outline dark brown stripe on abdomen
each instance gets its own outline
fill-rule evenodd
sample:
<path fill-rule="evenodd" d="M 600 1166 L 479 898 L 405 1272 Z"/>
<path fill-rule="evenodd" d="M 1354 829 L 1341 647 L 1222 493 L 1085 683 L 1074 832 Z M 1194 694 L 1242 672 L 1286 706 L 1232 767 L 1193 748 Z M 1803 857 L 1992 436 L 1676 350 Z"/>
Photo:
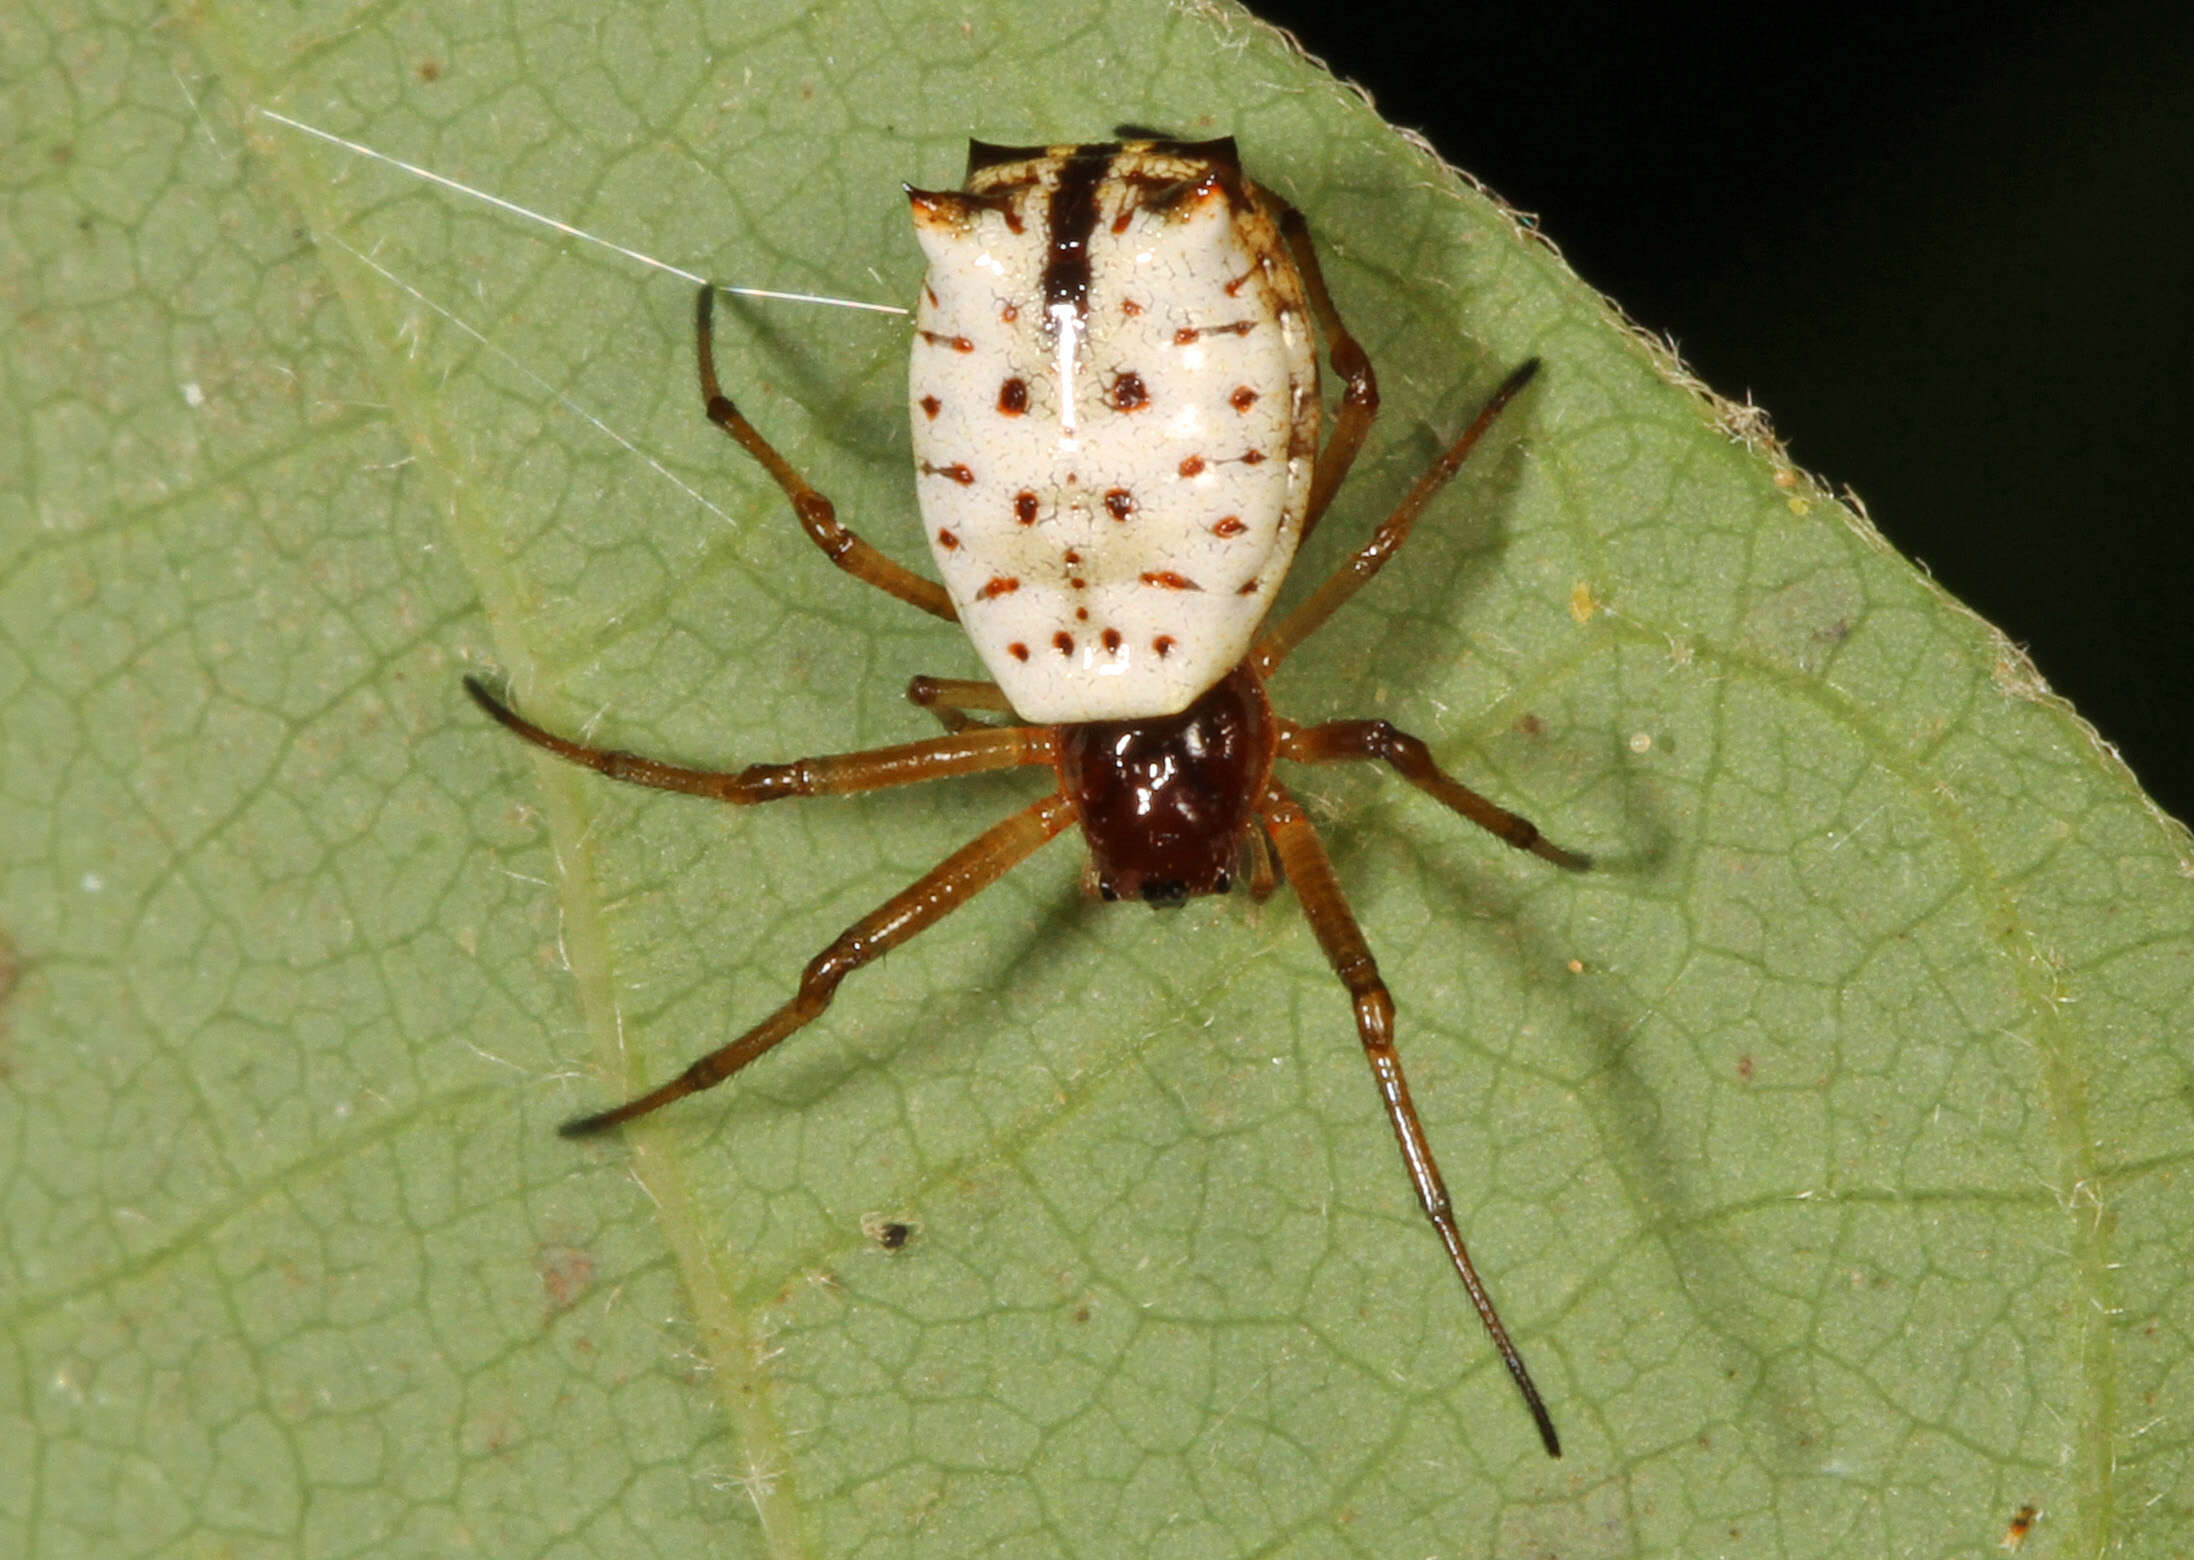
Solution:
<path fill-rule="evenodd" d="M 1071 303 L 1078 318 L 1086 315 L 1091 269 L 1088 243 L 1097 222 L 1097 190 L 1120 147 L 1115 143 L 1098 143 L 1076 147 L 1062 167 L 1059 183 L 1052 193 L 1047 222 L 1049 249 L 1042 281 L 1047 312 L 1062 302 Z"/>

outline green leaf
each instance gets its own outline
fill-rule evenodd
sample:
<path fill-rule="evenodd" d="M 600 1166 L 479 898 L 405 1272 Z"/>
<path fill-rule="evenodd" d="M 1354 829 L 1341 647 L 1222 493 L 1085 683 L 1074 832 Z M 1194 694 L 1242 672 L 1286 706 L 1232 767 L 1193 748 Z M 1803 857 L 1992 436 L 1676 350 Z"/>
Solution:
<path fill-rule="evenodd" d="M 0 18 L 7 129 L 0 519 L 0 1360 L 0 1550 L 29 1555 L 1970 1555 L 1992 1553 L 2015 1509 L 2040 1506 L 2031 1555 L 2181 1555 L 2194 1528 L 2190 1001 L 2194 852 L 2031 669 L 1571 276 L 1548 245 L 1239 11 L 1214 5 L 296 7 L 73 0 Z M 1028 776 L 734 813 L 536 761 L 466 705 L 460 674 L 499 668 L 542 719 L 668 758 L 733 764 L 920 735 L 905 677 L 975 670 L 958 636 L 833 572 L 695 404 L 687 285 L 254 114 L 271 108 L 695 270 L 749 284 L 903 301 L 919 273 L 896 183 L 953 183 L 964 141 L 1088 139 L 1123 121 L 1240 137 L 1256 174 L 1306 210 L 1386 393 L 1375 441 L 1291 588 L 1334 565 L 1508 366 L 1536 352 L 1548 366 L 1386 575 L 1286 668 L 1275 695 L 1298 718 L 1377 714 L 1424 735 L 1444 764 L 1604 862 L 1583 880 L 1502 851 L 1385 775 L 1320 771 L 1300 779 L 1400 1004 L 1403 1053 L 1475 1253 L 1565 1432 L 1549 1463 L 1412 1202 L 1333 979 L 1287 894 L 1157 916 L 1084 902 L 1068 842 L 849 985 L 828 1016 L 734 1084 L 597 1145 L 558 1141 L 553 1124 L 667 1072 L 765 1013 L 834 932 L 1032 792 Z M 903 322 L 757 303 L 722 324 L 723 369 L 760 425 L 887 551 L 920 561 L 899 403 Z"/>

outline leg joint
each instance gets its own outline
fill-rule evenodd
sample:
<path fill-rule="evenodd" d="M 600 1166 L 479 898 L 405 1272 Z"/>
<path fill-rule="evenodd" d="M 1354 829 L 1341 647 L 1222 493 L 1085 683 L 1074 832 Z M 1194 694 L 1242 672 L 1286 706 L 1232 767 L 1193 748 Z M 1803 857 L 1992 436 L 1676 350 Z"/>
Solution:
<path fill-rule="evenodd" d="M 1430 752 L 1422 741 L 1382 719 L 1368 722 L 1364 728 L 1366 748 L 1371 755 L 1406 774 L 1431 767 Z"/>
<path fill-rule="evenodd" d="M 1387 1048 L 1391 1046 L 1394 1024 L 1394 1007 L 1391 997 L 1383 985 L 1374 985 L 1368 989 L 1357 989 L 1354 1003 L 1359 1033 L 1367 1047 Z M 1372 979 L 1377 979 L 1375 970 Z"/>
<path fill-rule="evenodd" d="M 869 939 L 857 931 L 848 931 L 835 940 L 806 966 L 800 983 L 803 996 L 817 994 L 827 998 L 848 975 L 871 960 L 877 951 Z"/>
<path fill-rule="evenodd" d="M 1375 374 L 1367 354 L 1353 338 L 1349 337 L 1335 342 L 1330 353 L 1333 369 L 1347 382 L 1343 397 L 1344 404 L 1360 408 L 1369 413 L 1375 413 L 1381 403 Z"/>
<path fill-rule="evenodd" d="M 758 802 L 813 795 L 815 788 L 815 778 L 811 764 L 801 760 L 788 763 L 760 763 L 748 766 L 738 773 L 734 782 L 737 794 L 729 799 Z"/>

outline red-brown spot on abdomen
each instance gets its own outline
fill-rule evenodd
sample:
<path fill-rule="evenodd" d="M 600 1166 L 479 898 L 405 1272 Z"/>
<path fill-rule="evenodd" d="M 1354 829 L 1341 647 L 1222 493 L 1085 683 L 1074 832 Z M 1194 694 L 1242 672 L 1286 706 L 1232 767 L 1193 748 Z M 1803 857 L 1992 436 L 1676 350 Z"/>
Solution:
<path fill-rule="evenodd" d="M 1017 305 L 1010 303 L 1003 306 L 1000 312 L 1000 318 L 1003 323 L 1011 324 L 1017 321 L 1019 313 Z"/>
<path fill-rule="evenodd" d="M 1192 478 L 1201 474 L 1205 468 L 1205 460 L 1199 455 L 1192 455 L 1182 460 L 1178 468 L 1179 475 L 1184 478 Z"/>
<path fill-rule="evenodd" d="M 1180 345 L 1192 344 L 1198 340 L 1201 333 L 1198 329 L 1191 327 L 1183 327 L 1176 330 L 1174 338 L 1175 344 Z"/>
<path fill-rule="evenodd" d="M 1116 653 L 1120 650 L 1122 643 L 1122 637 L 1118 631 L 1108 627 L 1101 636 L 1103 646 L 1108 652 Z"/>
<path fill-rule="evenodd" d="M 1172 636 L 1162 635 L 1155 638 L 1152 643 L 1152 649 L 1161 658 L 1166 657 L 1177 642 Z"/>
<path fill-rule="evenodd" d="M 1074 649 L 1074 640 L 1072 635 L 1064 631 L 1060 631 L 1053 636 L 1052 644 L 1063 655 L 1071 655 Z"/>
<path fill-rule="evenodd" d="M 940 529 L 937 533 L 937 540 L 939 545 L 948 550 L 956 549 L 960 545 L 957 536 L 948 529 Z"/>
<path fill-rule="evenodd" d="M 992 599 L 1019 590 L 1020 581 L 1014 577 L 993 576 L 976 592 L 980 599 Z"/>
<path fill-rule="evenodd" d="M 1267 458 L 1264 452 L 1254 448 L 1245 452 L 1240 458 L 1243 464 L 1252 466 L 1261 463 Z"/>
<path fill-rule="evenodd" d="M 1029 657 L 1029 650 L 1027 644 L 1020 642 L 1012 642 L 1007 646 L 1008 651 L 1016 660 L 1025 662 Z"/>
<path fill-rule="evenodd" d="M 1116 376 L 1111 387 L 1110 395 L 1113 406 L 1122 411 L 1139 410 L 1148 404 L 1149 398 L 1147 388 L 1136 372 L 1128 371 Z"/>
<path fill-rule="evenodd" d="M 1200 591 L 1202 586 L 1173 570 L 1144 572 L 1140 577 L 1141 583 L 1172 590 Z"/>
<path fill-rule="evenodd" d="M 1063 560 L 1068 566 L 1078 565 L 1081 561 L 1081 556 L 1078 550 L 1070 548 L 1063 555 Z"/>
<path fill-rule="evenodd" d="M 1229 398 L 1230 404 L 1237 412 L 1247 412 L 1259 398 L 1257 391 L 1246 385 L 1236 387 Z"/>
<path fill-rule="evenodd" d="M 1258 578 L 1253 577 L 1237 590 L 1238 596 L 1250 596 L 1257 592 L 1260 582 Z"/>
<path fill-rule="evenodd" d="M 1127 490 L 1120 488 L 1109 489 L 1104 496 L 1104 504 L 1111 517 L 1117 521 L 1124 521 L 1133 513 L 1135 506 L 1132 494 Z"/>
<path fill-rule="evenodd" d="M 999 413 L 1010 416 L 1019 416 L 1026 411 L 1028 404 L 1028 387 L 1022 379 L 1015 377 L 1006 379 L 1000 389 L 997 404 Z"/>
<path fill-rule="evenodd" d="M 1014 498 L 1014 508 L 1017 521 L 1023 525 L 1033 524 L 1037 518 L 1038 502 L 1035 493 L 1024 489 Z"/>
<path fill-rule="evenodd" d="M 970 468 L 963 463 L 957 463 L 947 466 L 938 466 L 925 462 L 921 468 L 924 473 L 943 476 L 961 485 L 970 485 L 976 480 Z"/>
<path fill-rule="evenodd" d="M 974 350 L 974 343 L 966 336 L 948 336 L 934 331 L 924 330 L 919 333 L 923 340 L 932 345 L 946 346 L 957 352 L 970 353 Z"/>
<path fill-rule="evenodd" d="M 938 415 L 941 409 L 941 401 L 933 395 L 924 395 L 919 404 L 928 418 L 933 419 Z"/>
<path fill-rule="evenodd" d="M 1123 315 L 1130 317 L 1138 316 L 1143 312 L 1142 305 L 1131 299 L 1123 299 L 1121 306 Z"/>
<path fill-rule="evenodd" d="M 1242 534 L 1249 528 L 1239 517 L 1230 515 L 1216 522 L 1211 528 L 1213 534 L 1222 538 L 1231 538 Z"/>

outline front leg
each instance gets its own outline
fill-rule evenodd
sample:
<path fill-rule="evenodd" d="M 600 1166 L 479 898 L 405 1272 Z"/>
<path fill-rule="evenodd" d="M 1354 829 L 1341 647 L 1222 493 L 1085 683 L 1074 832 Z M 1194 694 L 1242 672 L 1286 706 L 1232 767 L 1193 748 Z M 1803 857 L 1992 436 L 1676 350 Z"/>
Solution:
<path fill-rule="evenodd" d="M 835 566 L 898 599 L 944 620 L 956 621 L 956 612 L 943 586 L 916 574 L 883 554 L 837 519 L 835 506 L 758 432 L 721 387 L 714 364 L 712 315 L 715 287 L 703 284 L 696 300 L 696 348 L 700 386 L 706 417 L 752 456 L 786 495 L 802 528 Z"/>

